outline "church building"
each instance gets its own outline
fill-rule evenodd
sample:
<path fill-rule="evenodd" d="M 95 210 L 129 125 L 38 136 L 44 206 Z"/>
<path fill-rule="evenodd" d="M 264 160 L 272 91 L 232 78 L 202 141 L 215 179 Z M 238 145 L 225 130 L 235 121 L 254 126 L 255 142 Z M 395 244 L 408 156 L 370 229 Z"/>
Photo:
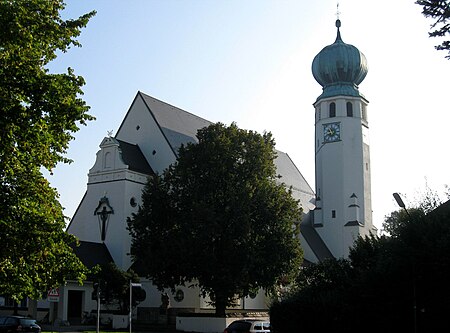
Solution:
<path fill-rule="evenodd" d="M 353 241 L 360 235 L 367 235 L 375 230 L 372 223 L 368 123 L 368 101 L 359 91 L 358 85 L 364 80 L 368 70 L 366 58 L 355 46 L 343 42 L 340 32 L 341 22 L 336 20 L 337 36 L 334 43 L 323 48 L 313 60 L 312 69 L 313 76 L 324 89 L 314 103 L 315 119 L 315 137 L 313 143 L 315 147 L 315 192 L 301 173 L 301 166 L 296 166 L 287 153 L 279 151 L 275 161 L 280 181 L 293 188 L 293 197 L 298 199 L 303 210 L 300 239 L 305 263 L 314 263 L 332 257 L 347 257 Z M 138 91 L 115 136 L 105 137 L 100 144 L 95 163 L 89 171 L 87 189 L 66 231 L 80 238 L 81 246 L 75 250 L 83 261 L 93 264 L 113 261 L 120 268 L 127 271 L 132 265 L 130 253 L 131 238 L 127 230 L 127 218 L 137 211 L 141 201 L 141 193 L 149 176 L 161 172 L 176 160 L 179 147 L 189 142 L 196 142 L 197 130 L 209 125 L 209 121 L 150 96 Z M 96 303 L 91 298 L 92 286 L 88 283 L 81 287 L 70 284 L 62 288 L 58 312 L 65 321 L 84 311 L 94 310 Z M 207 300 L 199 296 L 199 289 L 181 287 L 173 294 L 168 291 L 171 308 L 188 309 L 197 312 L 211 308 Z M 138 311 L 149 314 L 161 305 L 161 295 L 151 283 L 143 283 L 148 298 L 139 305 Z M 236 308 L 250 310 L 267 309 L 267 304 L 263 292 L 257 295 L 242 300 Z"/>

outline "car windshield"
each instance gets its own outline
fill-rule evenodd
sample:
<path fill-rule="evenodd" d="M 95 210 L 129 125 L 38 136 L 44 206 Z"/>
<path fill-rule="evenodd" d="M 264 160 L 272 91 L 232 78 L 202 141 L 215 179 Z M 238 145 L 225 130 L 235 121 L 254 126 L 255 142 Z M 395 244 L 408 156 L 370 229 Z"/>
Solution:
<path fill-rule="evenodd" d="M 251 325 L 251 323 L 249 322 L 244 322 L 238 321 L 236 322 L 232 322 L 234 323 L 230 324 L 229 328 L 233 330 L 242 331 L 247 331 L 250 329 Z"/>
<path fill-rule="evenodd" d="M 23 326 L 31 326 L 35 324 L 36 322 L 37 321 L 33 319 L 21 318 L 20 320 L 20 324 Z"/>
<path fill-rule="evenodd" d="M 258 322 L 260 323 L 255 323 L 254 328 L 256 330 L 269 330 L 270 328 L 270 324 L 267 322 Z"/>

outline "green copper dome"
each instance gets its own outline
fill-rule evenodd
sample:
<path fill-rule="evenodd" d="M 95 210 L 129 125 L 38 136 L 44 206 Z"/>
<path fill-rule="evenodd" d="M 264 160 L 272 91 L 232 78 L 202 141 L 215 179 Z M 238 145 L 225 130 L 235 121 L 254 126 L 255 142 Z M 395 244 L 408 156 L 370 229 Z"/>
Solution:
<path fill-rule="evenodd" d="M 355 46 L 344 43 L 341 38 L 339 29 L 341 25 L 339 18 L 336 22 L 337 32 L 337 37 L 334 43 L 323 48 L 315 57 L 312 64 L 312 72 L 315 79 L 323 88 L 323 93 L 317 98 L 319 99 L 341 95 L 350 96 L 363 96 L 359 93 L 358 86 L 364 79 L 368 71 L 367 60 L 363 53 L 358 50 Z"/>

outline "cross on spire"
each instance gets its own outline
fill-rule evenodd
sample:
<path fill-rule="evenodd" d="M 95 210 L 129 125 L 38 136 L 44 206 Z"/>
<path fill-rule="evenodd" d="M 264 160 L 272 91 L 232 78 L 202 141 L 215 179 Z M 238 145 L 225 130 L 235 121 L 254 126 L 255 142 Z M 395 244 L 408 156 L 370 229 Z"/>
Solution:
<path fill-rule="evenodd" d="M 338 21 L 339 19 L 339 17 L 341 13 L 339 10 L 339 1 L 337 1 L 337 6 L 336 15 Z"/>

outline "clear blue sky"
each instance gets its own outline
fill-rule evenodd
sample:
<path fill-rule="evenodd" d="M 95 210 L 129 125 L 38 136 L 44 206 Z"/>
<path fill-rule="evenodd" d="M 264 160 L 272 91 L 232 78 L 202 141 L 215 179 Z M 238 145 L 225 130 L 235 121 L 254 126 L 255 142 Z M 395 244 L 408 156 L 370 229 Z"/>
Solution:
<path fill-rule="evenodd" d="M 322 91 L 311 75 L 311 61 L 321 49 L 335 40 L 336 1 L 278 0 L 94 0 L 90 1 L 68 0 L 64 18 L 73 18 L 94 9 L 98 12 L 79 38 L 83 46 L 62 54 L 50 66 L 51 72 L 63 72 L 69 66 L 85 78 L 84 97 L 97 120 L 75 134 L 76 139 L 71 142 L 68 157 L 75 161 L 69 165 L 59 165 L 49 180 L 58 189 L 67 217 L 73 215 L 86 190 L 87 174 L 94 163 L 98 146 L 109 130 L 116 132 L 138 90 L 211 121 L 229 124 L 234 121 L 242 128 L 273 132 L 278 149 L 288 153 L 314 189 L 314 111 L 312 104 Z M 340 0 L 341 33 L 344 42 L 355 45 L 367 56 L 370 71 L 359 89 L 370 102 L 368 110 L 371 146 L 372 188 L 374 223 L 380 226 L 384 216 L 397 208 L 391 194 L 400 191 L 408 205 L 424 190 L 426 182 L 438 192 L 444 192 L 444 184 L 448 184 L 450 105 L 446 98 L 449 94 L 450 61 L 444 59 L 445 53 L 436 51 L 433 47 L 438 41 L 427 38 L 430 22 L 421 15 L 421 8 L 411 0 L 398 0 L 388 3 L 370 0 Z"/>

